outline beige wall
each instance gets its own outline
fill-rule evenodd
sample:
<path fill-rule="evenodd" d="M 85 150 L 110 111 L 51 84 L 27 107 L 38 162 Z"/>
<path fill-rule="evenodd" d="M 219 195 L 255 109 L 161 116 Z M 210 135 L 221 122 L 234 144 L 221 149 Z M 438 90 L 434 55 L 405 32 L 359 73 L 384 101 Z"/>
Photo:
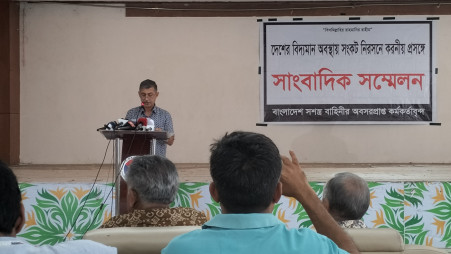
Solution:
<path fill-rule="evenodd" d="M 159 85 L 160 94 L 157 104 L 171 112 L 175 124 L 176 140 L 174 146 L 168 148 L 168 157 L 177 163 L 208 162 L 209 144 L 227 131 L 238 130 L 256 131 L 266 134 L 274 140 L 284 155 L 290 149 L 295 151 L 304 163 L 451 163 L 451 121 L 450 107 L 451 53 L 448 46 L 451 39 L 451 16 L 442 16 L 437 24 L 437 65 L 439 72 L 437 79 L 437 122 L 441 122 L 443 126 L 413 125 L 273 125 L 266 127 L 256 127 L 259 117 L 259 25 L 254 18 L 126 18 L 123 8 L 109 8 L 54 4 L 22 4 L 21 109 L 21 163 L 100 163 L 108 142 L 95 130 L 107 122 L 124 116 L 128 109 L 138 105 L 137 87 L 142 79 L 153 78 Z M 106 163 L 112 162 L 110 152 Z"/>

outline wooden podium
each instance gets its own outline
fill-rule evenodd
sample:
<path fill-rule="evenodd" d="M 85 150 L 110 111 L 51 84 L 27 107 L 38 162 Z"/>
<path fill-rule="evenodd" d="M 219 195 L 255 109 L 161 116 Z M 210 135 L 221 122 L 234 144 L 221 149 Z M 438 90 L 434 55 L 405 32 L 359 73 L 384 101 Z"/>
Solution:
<path fill-rule="evenodd" d="M 156 148 L 156 140 L 167 140 L 167 132 L 163 131 L 152 131 L 130 130 L 98 130 L 107 140 L 114 140 L 114 148 L 113 155 L 114 159 L 113 166 L 113 174 L 117 180 L 115 186 L 116 190 L 115 209 L 116 215 L 126 213 L 127 211 L 127 185 L 123 178 L 119 176 L 121 168 L 122 161 L 124 161 L 127 157 L 135 155 L 144 155 L 155 154 Z M 123 141 L 121 146 L 121 140 Z"/>

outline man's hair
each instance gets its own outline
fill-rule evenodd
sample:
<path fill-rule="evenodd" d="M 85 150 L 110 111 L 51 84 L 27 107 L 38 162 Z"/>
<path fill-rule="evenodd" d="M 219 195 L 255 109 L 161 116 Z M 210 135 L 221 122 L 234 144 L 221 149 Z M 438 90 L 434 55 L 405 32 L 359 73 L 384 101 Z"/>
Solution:
<path fill-rule="evenodd" d="M 0 233 L 5 235 L 9 235 L 11 234 L 15 224 L 20 215 L 21 211 L 21 192 L 18 185 L 17 179 L 13 172 L 7 165 L 0 161 Z"/>
<path fill-rule="evenodd" d="M 175 165 L 169 160 L 163 157 L 155 155 L 147 155 L 145 156 L 139 156 L 134 158 L 130 167 L 126 174 L 126 181 L 129 187 L 135 190 L 141 200 L 151 203 L 166 204 L 172 203 L 175 198 L 178 188 L 178 174 Z"/>
<path fill-rule="evenodd" d="M 210 168 L 210 172 L 222 205 L 226 208 L 229 213 L 247 213 L 260 212 L 267 208 L 271 203 L 278 182 L 280 178 L 282 165 L 279 151 L 275 144 L 267 137 L 261 134 L 246 132 L 233 132 L 223 137 L 211 145 Z"/>
<path fill-rule="evenodd" d="M 155 88 L 153 89 L 156 91 L 158 90 L 156 82 L 152 80 L 148 79 L 145 80 L 140 83 L 139 90 L 140 92 L 143 89 Z"/>
<path fill-rule="evenodd" d="M 352 173 L 346 172 L 336 174 L 336 175 L 325 184 L 323 195 L 323 199 L 327 199 L 329 206 L 329 210 L 332 214 L 337 216 L 342 220 L 354 220 L 361 219 L 368 209 L 370 201 L 370 195 L 368 185 L 366 181 L 360 177 Z"/>

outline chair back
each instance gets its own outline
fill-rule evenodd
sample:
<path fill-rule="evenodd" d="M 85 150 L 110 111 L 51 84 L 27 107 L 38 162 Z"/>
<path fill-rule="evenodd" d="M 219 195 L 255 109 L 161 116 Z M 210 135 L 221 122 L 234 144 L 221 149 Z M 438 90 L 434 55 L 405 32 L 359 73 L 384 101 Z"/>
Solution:
<path fill-rule="evenodd" d="M 344 229 L 351 237 L 356 245 L 358 249 L 361 253 L 370 254 L 376 253 L 381 254 L 385 253 L 390 254 L 404 253 L 404 243 L 399 232 L 397 230 L 390 228 L 366 228 L 362 229 Z"/>
<path fill-rule="evenodd" d="M 118 251 L 118 254 L 136 254 L 147 253 L 145 254 L 161 253 L 161 250 L 176 236 L 201 228 L 200 226 L 172 226 L 170 227 L 130 227 L 108 228 L 102 228 L 88 231 L 83 238 L 101 243 L 109 246 L 116 247 Z"/>

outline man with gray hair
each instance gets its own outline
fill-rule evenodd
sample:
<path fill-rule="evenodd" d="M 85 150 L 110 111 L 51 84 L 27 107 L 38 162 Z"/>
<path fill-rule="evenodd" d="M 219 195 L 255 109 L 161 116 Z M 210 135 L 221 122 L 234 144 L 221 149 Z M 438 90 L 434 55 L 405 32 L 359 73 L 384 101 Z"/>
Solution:
<path fill-rule="evenodd" d="M 156 131 L 163 131 L 167 132 L 167 140 L 157 140 L 155 149 L 154 154 L 160 155 L 165 157 L 167 145 L 171 146 L 174 142 L 175 137 L 173 125 L 172 118 L 169 112 L 157 106 L 156 105 L 156 101 L 159 94 L 158 88 L 156 82 L 152 80 L 146 79 L 140 83 L 138 94 L 141 101 L 141 106 L 130 109 L 127 113 L 125 118 L 135 123 L 141 118 L 149 118 L 154 121 L 154 126 Z"/>
<path fill-rule="evenodd" d="M 322 200 L 323 204 L 332 216 L 338 223 L 341 226 L 345 228 L 365 228 L 367 227 L 361 218 L 366 212 L 369 206 L 370 200 L 370 195 L 368 185 L 366 181 L 360 177 L 352 173 L 346 172 L 337 174 L 325 184 Z"/>
<path fill-rule="evenodd" d="M 169 206 L 174 200 L 179 186 L 177 170 L 175 166 L 171 161 L 164 157 L 156 155 L 147 155 L 133 158 L 131 165 L 125 176 L 128 188 L 127 195 L 127 203 L 128 213 L 115 216 L 101 226 L 102 228 L 123 227 L 139 227 L 184 226 L 203 225 L 207 220 L 205 214 L 192 208 L 179 207 L 171 208 Z"/>

